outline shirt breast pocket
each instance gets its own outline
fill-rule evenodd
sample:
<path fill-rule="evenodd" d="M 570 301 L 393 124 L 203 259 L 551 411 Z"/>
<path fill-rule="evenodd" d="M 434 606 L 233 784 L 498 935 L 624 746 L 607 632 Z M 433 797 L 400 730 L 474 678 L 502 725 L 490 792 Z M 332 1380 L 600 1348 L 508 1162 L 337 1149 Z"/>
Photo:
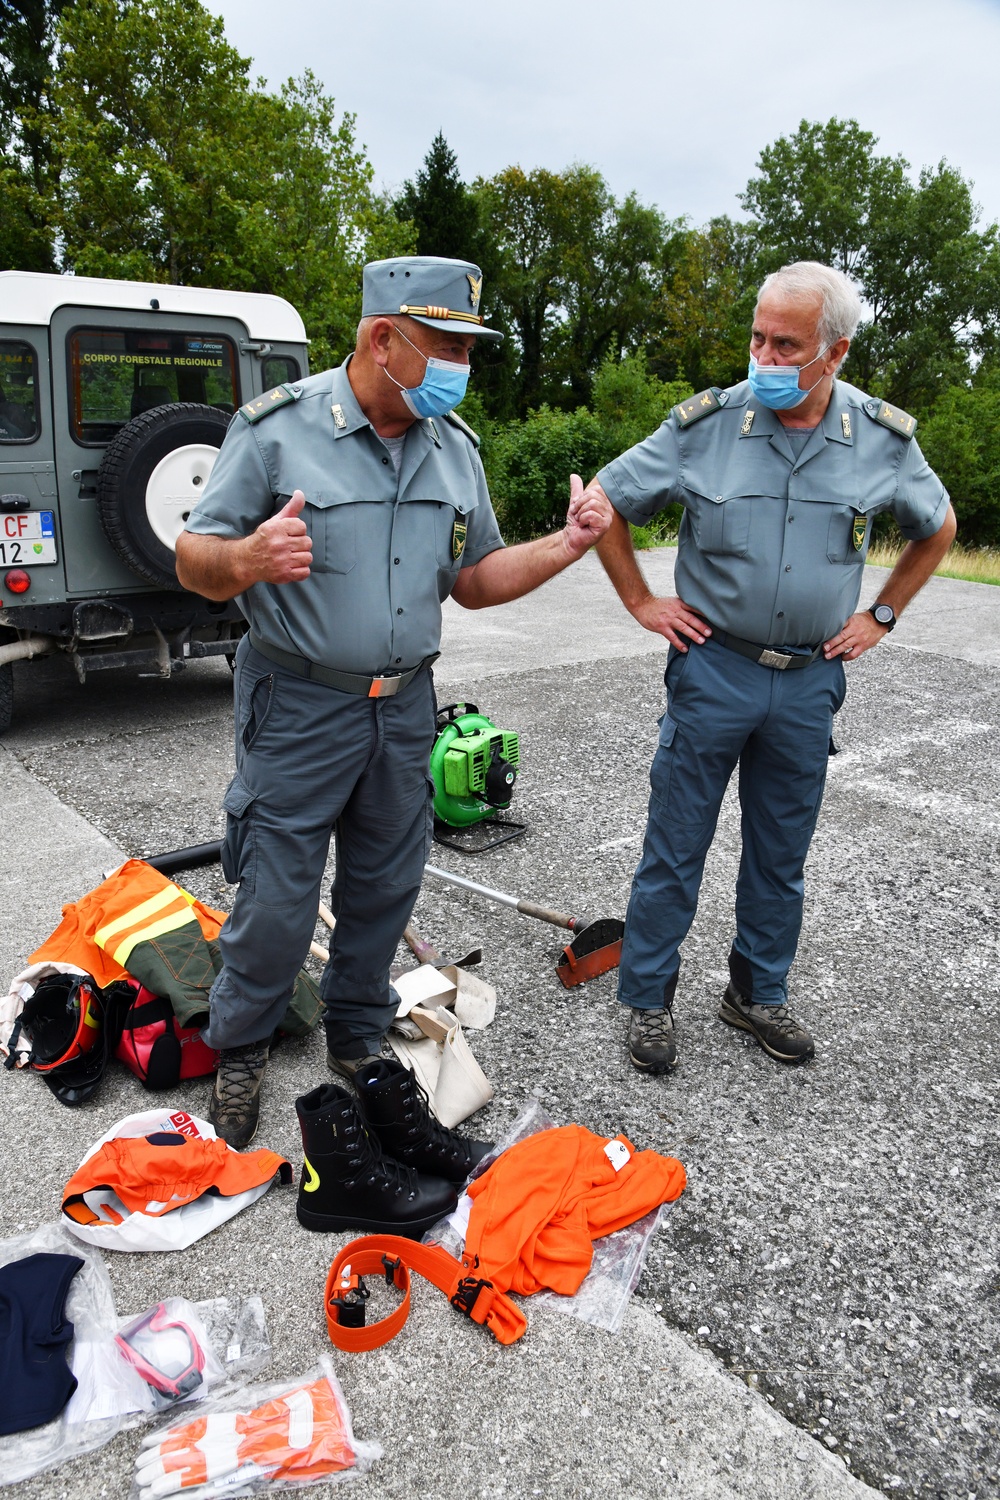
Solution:
<path fill-rule="evenodd" d="M 463 564 L 464 553 L 471 521 L 471 513 L 476 507 L 462 499 L 461 501 L 436 502 L 435 533 L 435 546 L 436 558 L 439 569 L 458 571 Z"/>
<path fill-rule="evenodd" d="M 749 549 L 753 497 L 743 494 L 722 494 L 713 496 L 698 494 L 693 497 L 694 503 L 687 508 L 692 517 L 698 550 L 711 555 L 745 557 Z"/>
<path fill-rule="evenodd" d="M 827 554 L 829 562 L 841 565 L 862 564 L 867 556 L 871 530 L 871 516 L 859 505 L 840 503 L 831 505 L 827 541 Z"/>
<path fill-rule="evenodd" d="M 306 491 L 306 504 L 301 514 L 313 543 L 312 572 L 346 574 L 354 569 L 357 559 L 357 506 L 352 500 L 330 491 Z"/>

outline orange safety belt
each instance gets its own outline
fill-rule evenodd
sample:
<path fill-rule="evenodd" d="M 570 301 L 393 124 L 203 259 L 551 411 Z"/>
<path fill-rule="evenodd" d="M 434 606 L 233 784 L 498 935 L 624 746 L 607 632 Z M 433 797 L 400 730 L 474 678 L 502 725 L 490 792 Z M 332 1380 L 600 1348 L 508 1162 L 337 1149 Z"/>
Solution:
<path fill-rule="evenodd" d="M 374 1235 L 357 1238 L 344 1247 L 333 1261 L 326 1282 L 324 1304 L 331 1343 L 348 1352 L 361 1352 L 378 1348 L 390 1341 L 403 1328 L 410 1311 L 410 1270 L 417 1272 L 441 1290 L 455 1308 L 489 1330 L 500 1344 L 514 1344 L 526 1331 L 527 1319 L 510 1298 L 487 1280 L 475 1277 L 476 1262 L 460 1262 L 442 1248 L 391 1235 Z M 384 1274 L 387 1282 L 403 1292 L 403 1300 L 391 1314 L 366 1326 L 347 1326 L 342 1320 L 343 1300 L 337 1296 L 340 1290 L 365 1275 Z"/>

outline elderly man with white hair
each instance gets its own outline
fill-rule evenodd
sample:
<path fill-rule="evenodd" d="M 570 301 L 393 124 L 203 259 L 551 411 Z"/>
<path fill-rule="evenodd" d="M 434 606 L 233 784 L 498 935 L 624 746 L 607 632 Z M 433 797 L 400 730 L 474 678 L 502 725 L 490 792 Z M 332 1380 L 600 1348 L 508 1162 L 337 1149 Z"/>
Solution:
<path fill-rule="evenodd" d="M 672 1012 L 680 965 L 679 948 L 694 918 L 705 860 L 728 782 L 739 765 L 742 853 L 736 888 L 736 928 L 719 1018 L 752 1034 L 770 1057 L 798 1063 L 814 1056 L 813 1038 L 788 1007 L 787 980 L 801 929 L 804 865 L 822 799 L 834 717 L 846 695 L 844 665 L 880 643 L 951 546 L 956 524 L 947 493 L 914 442 L 915 420 L 905 412 L 836 379 L 863 309 L 849 278 L 817 262 L 785 265 L 762 283 L 753 319 L 748 380 L 726 390 L 712 388 L 680 403 L 656 432 L 600 471 L 589 490 L 611 500 L 616 516 L 597 550 L 618 594 L 636 621 L 670 642 L 666 670 L 667 705 L 650 774 L 652 791 L 643 853 L 633 880 L 620 973 L 619 1000 L 629 1010 L 628 1045 L 632 1064 L 645 1072 L 666 1073 L 677 1064 Z M 672 502 L 683 506 L 675 574 L 676 598 L 652 595 L 637 563 L 626 522 L 642 525 Z M 870 610 L 856 612 L 874 516 L 889 510 L 908 543 Z"/>

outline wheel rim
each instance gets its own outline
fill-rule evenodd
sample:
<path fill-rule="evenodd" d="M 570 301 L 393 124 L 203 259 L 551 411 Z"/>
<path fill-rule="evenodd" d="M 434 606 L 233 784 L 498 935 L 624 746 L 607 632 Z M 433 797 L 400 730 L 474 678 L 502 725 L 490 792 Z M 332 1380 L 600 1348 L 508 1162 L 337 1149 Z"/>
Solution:
<path fill-rule="evenodd" d="M 147 483 L 145 501 L 146 516 L 152 531 L 159 541 L 173 553 L 176 547 L 176 541 L 190 513 L 203 491 L 218 455 L 218 448 L 208 443 L 192 443 L 172 450 L 155 467 Z"/>

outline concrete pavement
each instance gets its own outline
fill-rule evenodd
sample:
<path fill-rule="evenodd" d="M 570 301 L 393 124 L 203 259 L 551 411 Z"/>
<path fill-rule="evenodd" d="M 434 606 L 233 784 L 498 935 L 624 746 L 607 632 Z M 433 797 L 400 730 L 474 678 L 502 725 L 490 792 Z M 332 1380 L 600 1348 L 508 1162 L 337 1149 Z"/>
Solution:
<path fill-rule="evenodd" d="M 820 1043 L 817 1062 L 786 1071 L 715 1019 L 730 934 L 739 811 L 728 798 L 686 957 L 678 1008 L 681 1066 L 672 1080 L 643 1079 L 627 1064 L 613 975 L 566 993 L 553 976 L 557 931 L 428 880 L 415 913 L 420 929 L 443 949 L 479 942 L 500 998 L 495 1026 L 471 1041 L 498 1094 L 472 1127 L 498 1135 L 534 1094 L 554 1116 L 682 1157 L 691 1183 L 659 1234 L 621 1335 L 611 1336 L 529 1303 L 527 1339 L 503 1350 L 419 1282 L 407 1330 L 381 1352 L 335 1359 L 360 1435 L 381 1440 L 386 1454 L 364 1484 L 375 1496 L 674 1496 L 696 1499 L 997 1494 L 1000 1457 L 995 1319 L 997 1037 L 988 1022 L 996 996 L 997 778 L 993 753 L 1000 700 L 1000 592 L 935 579 L 886 643 L 855 666 L 808 878 L 808 904 L 794 992 Z M 664 650 L 624 614 L 591 557 L 528 600 L 472 616 L 449 604 L 443 657 L 436 672 L 440 701 L 466 697 L 524 738 L 525 764 L 513 813 L 530 825 L 526 837 L 477 862 L 435 848 L 434 861 L 563 909 L 621 916 L 640 844 Z M 227 669 L 203 663 L 169 684 L 108 675 L 79 688 L 62 662 L 18 669 L 16 723 L 4 742 L 5 917 L 0 956 L 9 975 L 58 920 L 60 903 L 83 894 L 119 857 L 213 838 L 231 759 Z M 322 1278 L 340 1240 L 299 1229 L 290 1192 L 278 1189 L 183 1256 L 107 1257 L 119 1313 L 132 1313 L 165 1295 L 263 1295 L 278 1375 L 295 1376 L 323 1351 Z M 7 1190 L 0 1205 L 3 1237 L 57 1217 L 60 1187 L 92 1139 L 148 1100 L 130 1074 L 114 1070 L 94 1103 L 70 1113 L 35 1079 L 3 1074 L 2 1138 Z M 324 1076 L 322 1042 L 316 1037 L 283 1047 L 271 1062 L 259 1141 L 300 1162 L 293 1098 Z M 15 1488 L 18 1497 L 125 1496 L 136 1434 Z M 215 905 L 228 904 L 220 872 L 208 869 L 184 882 Z M 646 555 L 653 587 L 668 587 L 673 553 Z M 178 1101 L 205 1112 L 208 1082 L 195 1085 Z"/>

